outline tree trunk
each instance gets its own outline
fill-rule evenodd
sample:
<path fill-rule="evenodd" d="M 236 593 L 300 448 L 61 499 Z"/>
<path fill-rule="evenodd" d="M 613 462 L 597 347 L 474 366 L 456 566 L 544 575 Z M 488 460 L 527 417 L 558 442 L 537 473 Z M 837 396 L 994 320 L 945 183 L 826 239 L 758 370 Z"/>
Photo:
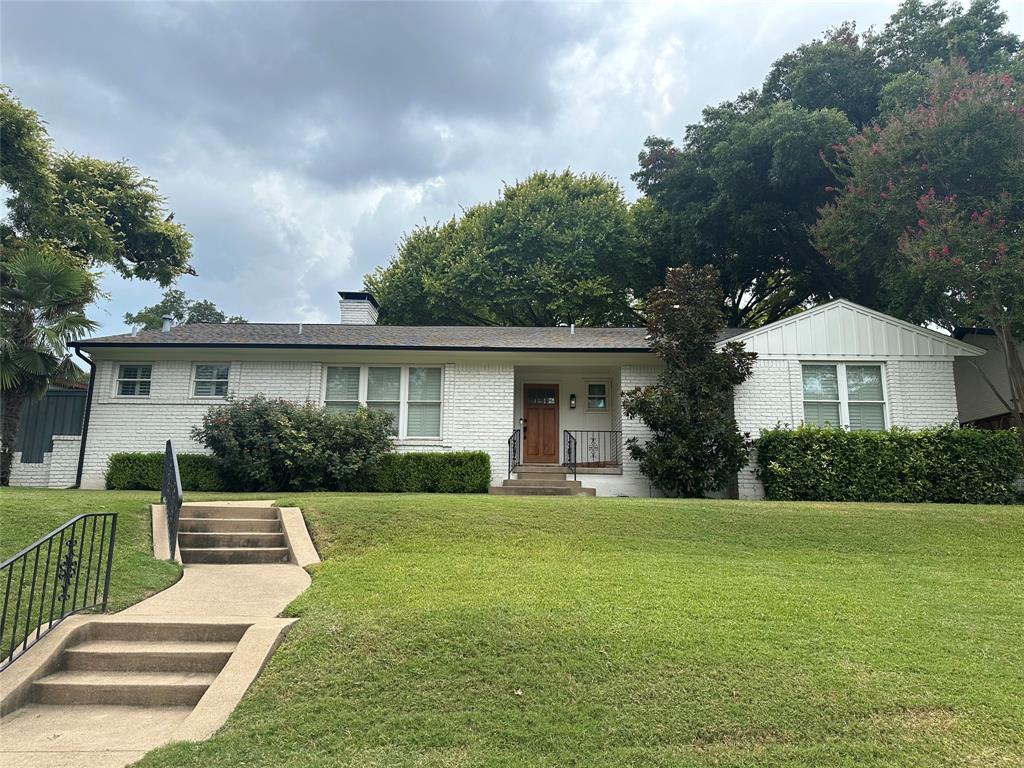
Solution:
<path fill-rule="evenodd" d="M 23 404 L 26 397 L 24 393 L 14 390 L 10 390 L 3 394 L 2 421 L 0 425 L 0 486 L 9 486 L 14 455 L 16 434 L 18 429 Z"/>

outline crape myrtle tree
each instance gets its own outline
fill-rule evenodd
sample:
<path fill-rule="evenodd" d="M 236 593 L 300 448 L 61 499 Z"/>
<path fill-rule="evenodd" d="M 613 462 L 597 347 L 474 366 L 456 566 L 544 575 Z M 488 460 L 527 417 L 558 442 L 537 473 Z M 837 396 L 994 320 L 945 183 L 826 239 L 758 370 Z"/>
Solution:
<path fill-rule="evenodd" d="M 0 86 L 0 179 L 6 210 L 0 224 L 0 249 L 3 271 L 0 350 L 0 395 L 3 399 L 3 420 L 0 429 L 0 483 L 8 485 L 14 441 L 25 399 L 43 394 L 50 383 L 66 383 L 74 373 L 66 344 L 94 328 L 85 315 L 86 306 L 97 296 L 96 269 L 108 268 L 127 278 L 142 278 L 166 285 L 182 274 L 194 274 L 189 264 L 191 249 L 189 234 L 167 214 L 154 182 L 123 161 L 109 162 L 75 154 L 55 152 L 40 115 L 20 103 L 9 88 Z"/>
<path fill-rule="evenodd" d="M 1023 428 L 1024 373 L 1015 342 L 1024 339 L 1024 91 L 1012 76 L 971 73 L 964 62 L 933 68 L 931 92 L 925 105 L 867 128 L 838 148 L 832 202 L 823 208 L 811 237 L 845 277 L 848 295 L 856 301 L 916 322 L 929 322 L 951 330 L 958 326 L 991 328 L 996 334 L 1011 384 L 1007 408 Z"/>
<path fill-rule="evenodd" d="M 184 325 L 200 323 L 247 323 L 246 319 L 240 316 L 229 316 L 215 305 L 212 301 L 189 299 L 182 290 L 172 288 L 165 291 L 162 300 L 153 305 L 145 307 L 137 312 L 124 314 L 124 321 L 127 325 L 138 326 L 145 330 L 159 330 L 162 326 L 164 315 L 170 315 L 176 325 Z"/>
<path fill-rule="evenodd" d="M 742 343 L 726 343 L 722 349 L 715 349 L 719 333 L 725 326 L 723 296 L 716 270 L 708 264 L 697 269 L 688 265 L 668 270 L 665 285 L 653 290 L 644 304 L 651 346 L 666 365 L 656 384 L 622 393 L 623 411 L 630 418 L 638 418 L 652 431 L 650 440 L 630 439 L 627 444 L 631 456 L 639 462 L 640 468 L 656 487 L 670 496 L 696 497 L 724 488 L 747 461 L 750 436 L 740 432 L 732 413 L 733 389 L 749 377 L 756 355 L 745 351 Z"/>
<path fill-rule="evenodd" d="M 404 236 L 397 257 L 387 266 L 365 277 L 365 285 L 380 302 L 382 324 L 426 324 L 548 326 L 571 323 L 594 326 L 638 323 L 632 307 L 634 288 L 650 273 L 646 257 L 639 251 L 633 218 L 619 185 L 603 175 L 538 172 L 518 184 L 506 185 L 499 200 L 470 207 L 462 216 L 441 224 L 423 226 Z"/>

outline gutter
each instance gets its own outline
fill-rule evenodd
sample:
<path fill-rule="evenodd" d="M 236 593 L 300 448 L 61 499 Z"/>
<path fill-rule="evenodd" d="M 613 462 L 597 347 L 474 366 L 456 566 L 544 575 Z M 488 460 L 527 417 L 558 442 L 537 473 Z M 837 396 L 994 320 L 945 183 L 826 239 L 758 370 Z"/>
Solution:
<path fill-rule="evenodd" d="M 275 349 L 306 349 L 404 351 L 490 352 L 506 352 L 527 353 L 544 352 L 567 353 L 627 353 L 632 354 L 653 352 L 652 348 L 620 347 L 506 347 L 482 346 L 350 344 L 321 344 L 315 343 L 293 344 L 271 343 L 221 342 L 156 342 L 152 343 L 138 342 L 94 342 L 84 341 L 71 344 L 77 351 L 81 348 L 164 349 L 187 348 Z"/>
<path fill-rule="evenodd" d="M 77 345 L 72 345 L 77 356 L 90 366 L 89 388 L 81 436 L 80 448 L 74 488 L 80 488 L 82 479 L 86 446 L 91 413 L 91 408 L 95 389 L 96 365 L 92 359 L 83 354 Z"/>

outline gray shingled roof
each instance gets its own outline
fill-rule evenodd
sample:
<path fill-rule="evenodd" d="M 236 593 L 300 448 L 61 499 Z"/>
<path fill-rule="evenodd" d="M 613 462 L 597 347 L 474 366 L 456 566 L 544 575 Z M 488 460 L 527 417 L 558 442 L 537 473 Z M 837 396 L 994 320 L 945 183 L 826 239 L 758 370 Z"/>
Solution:
<path fill-rule="evenodd" d="M 294 347 L 429 349 L 517 351 L 542 350 L 646 352 L 649 348 L 645 328 L 576 328 L 574 335 L 567 327 L 412 326 L 392 326 L 325 324 L 303 324 L 300 335 L 298 324 L 249 323 L 245 324 L 197 324 L 174 327 L 167 333 L 154 330 L 82 340 L 73 345 L 86 349 L 96 347 L 141 347 L 164 346 L 195 347 L 209 346 Z M 739 333 L 731 329 L 722 338 Z"/>

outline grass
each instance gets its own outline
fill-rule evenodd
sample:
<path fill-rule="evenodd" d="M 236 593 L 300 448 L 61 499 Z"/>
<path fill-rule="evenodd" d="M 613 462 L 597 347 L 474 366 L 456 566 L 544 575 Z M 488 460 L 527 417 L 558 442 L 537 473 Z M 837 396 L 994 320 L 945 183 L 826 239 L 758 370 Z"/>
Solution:
<path fill-rule="evenodd" d="M 310 494 L 279 499 L 303 508 L 324 562 L 314 569 L 313 586 L 287 609 L 301 619 L 225 727 L 207 743 L 167 745 L 142 760 L 144 768 L 202 766 L 1022 766 L 1024 756 L 1024 507 L 983 507 L 751 503 L 695 501 Z"/>

